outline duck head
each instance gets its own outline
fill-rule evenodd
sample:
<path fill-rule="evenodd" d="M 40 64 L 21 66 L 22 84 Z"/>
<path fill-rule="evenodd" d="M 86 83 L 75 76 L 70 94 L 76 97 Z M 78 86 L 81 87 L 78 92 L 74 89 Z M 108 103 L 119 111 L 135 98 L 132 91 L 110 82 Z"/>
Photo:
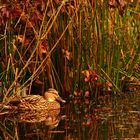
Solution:
<path fill-rule="evenodd" d="M 65 103 L 66 101 L 61 98 L 58 93 L 58 91 L 52 88 L 50 88 L 45 92 L 44 97 L 44 98 L 50 102 L 58 101 L 61 102 Z"/>

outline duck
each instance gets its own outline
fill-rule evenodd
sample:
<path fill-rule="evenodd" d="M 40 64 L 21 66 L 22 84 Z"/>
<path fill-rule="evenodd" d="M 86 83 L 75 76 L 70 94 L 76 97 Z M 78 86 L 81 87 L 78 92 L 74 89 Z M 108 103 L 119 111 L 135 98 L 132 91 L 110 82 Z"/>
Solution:
<path fill-rule="evenodd" d="M 55 110 L 60 109 L 60 102 L 65 103 L 66 101 L 61 98 L 58 93 L 58 91 L 52 88 L 49 88 L 44 94 L 44 96 L 38 95 L 31 95 L 21 96 L 17 96 L 12 99 L 11 100 L 9 103 L 10 106 L 12 106 L 12 108 L 15 108 L 19 110 L 46 110 L 50 111 L 48 110 Z"/>

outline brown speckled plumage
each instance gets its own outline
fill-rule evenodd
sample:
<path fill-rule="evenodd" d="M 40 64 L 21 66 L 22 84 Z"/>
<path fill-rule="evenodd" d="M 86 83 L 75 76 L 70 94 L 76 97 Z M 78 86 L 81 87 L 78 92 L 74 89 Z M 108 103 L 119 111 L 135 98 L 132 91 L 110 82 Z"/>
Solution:
<path fill-rule="evenodd" d="M 11 100 L 11 105 L 14 105 L 15 102 L 17 102 L 16 105 L 17 103 L 16 107 L 19 109 L 24 110 L 37 110 L 41 109 L 50 110 L 60 109 L 60 105 L 59 102 L 65 102 L 65 100 L 64 100 L 59 96 L 57 91 L 55 89 L 49 88 L 51 89 L 47 89 L 49 90 L 45 92 L 44 96 L 36 95 L 28 95 L 23 97 L 23 96 L 18 97 L 16 101 L 15 98 L 12 102 Z"/>

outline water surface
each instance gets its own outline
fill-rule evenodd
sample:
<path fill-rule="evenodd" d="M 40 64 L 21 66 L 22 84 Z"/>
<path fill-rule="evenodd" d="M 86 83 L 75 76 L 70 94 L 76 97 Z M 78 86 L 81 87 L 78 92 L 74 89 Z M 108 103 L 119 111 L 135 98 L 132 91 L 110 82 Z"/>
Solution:
<path fill-rule="evenodd" d="M 140 138 L 140 94 L 136 93 L 137 94 L 130 94 L 132 93 L 126 95 L 114 97 L 106 96 L 100 97 L 95 100 L 87 98 L 83 99 L 79 98 L 78 97 L 67 101 L 66 105 L 62 105 L 61 112 L 60 114 L 54 113 L 54 111 L 48 113 L 48 112 L 43 111 L 37 112 L 39 111 L 31 112 L 19 112 L 21 113 L 15 111 L 11 113 L 7 112 L 5 115 L 1 115 L 0 120 L 0 139 L 6 139 L 10 140 L 14 139 L 21 140 L 76 140 L 139 140 Z"/>

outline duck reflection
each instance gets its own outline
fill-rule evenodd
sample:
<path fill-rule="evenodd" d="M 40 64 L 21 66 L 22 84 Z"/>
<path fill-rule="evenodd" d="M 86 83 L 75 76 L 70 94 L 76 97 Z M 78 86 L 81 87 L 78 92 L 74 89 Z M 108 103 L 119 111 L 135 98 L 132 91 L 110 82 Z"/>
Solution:
<path fill-rule="evenodd" d="M 58 110 L 50 110 L 49 112 L 44 110 L 42 112 L 41 110 L 39 111 L 31 110 L 33 111 L 18 111 L 14 113 L 9 112 L 9 113 L 2 116 L 1 115 L 0 121 L 1 119 L 1 123 L 0 127 L 1 131 L 0 133 L 2 133 L 1 135 L 8 137 L 6 138 L 14 137 L 12 138 L 16 137 L 16 139 L 31 139 L 29 140 L 36 139 L 47 139 L 49 140 L 52 134 L 50 133 L 53 133 L 59 124 L 60 120 L 64 119 L 66 117 L 61 115 L 60 114 L 60 109 L 56 109 Z M 11 132 L 7 131 L 9 128 Z M 3 139 L 5 139 L 4 136 Z M 4 128 L 6 129 L 3 129 Z"/>
<path fill-rule="evenodd" d="M 45 125 L 51 127 L 49 128 L 54 128 L 58 126 L 56 125 L 58 125 L 61 118 L 59 112 L 60 114 L 60 109 L 55 109 L 57 110 L 41 110 L 35 111 L 37 110 L 23 111 L 19 111 L 13 115 L 15 116 L 11 118 L 15 120 L 18 122 L 33 123 L 38 123 L 43 122 Z"/>

